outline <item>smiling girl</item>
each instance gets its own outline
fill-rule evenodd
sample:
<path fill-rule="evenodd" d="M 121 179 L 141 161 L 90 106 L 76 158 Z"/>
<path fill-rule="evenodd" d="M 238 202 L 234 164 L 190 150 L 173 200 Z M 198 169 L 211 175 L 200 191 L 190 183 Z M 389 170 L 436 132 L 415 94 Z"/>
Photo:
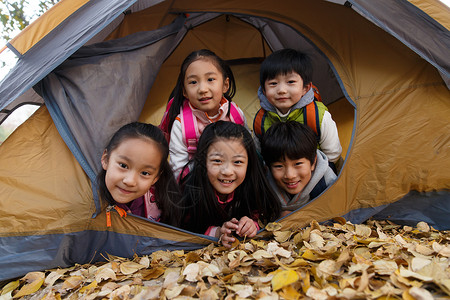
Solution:
<path fill-rule="evenodd" d="M 229 121 L 246 126 L 246 121 L 243 112 L 231 100 L 235 93 L 235 83 L 233 74 L 227 63 L 210 50 L 204 49 L 190 53 L 182 63 L 177 82 L 173 92 L 173 98 L 169 101 L 167 110 L 161 122 L 160 128 L 169 136 L 170 163 L 177 178 L 196 151 L 198 140 L 206 125 L 220 120 Z"/>
<path fill-rule="evenodd" d="M 179 189 L 167 160 L 169 151 L 167 142 L 161 130 L 154 125 L 136 122 L 121 127 L 113 136 L 105 149 L 101 158 L 102 168 L 97 177 L 100 198 L 107 201 L 110 206 L 118 206 L 127 212 L 153 220 L 162 222 L 177 226 L 180 220 L 176 204 L 180 197 Z"/>
<path fill-rule="evenodd" d="M 260 228 L 258 220 L 263 224 L 278 218 L 280 210 L 280 205 L 274 193 L 269 186 L 260 163 L 252 137 L 246 128 L 231 122 L 219 121 L 207 126 L 199 140 L 197 152 L 194 157 L 193 169 L 183 181 L 183 194 L 181 205 L 184 210 L 182 227 L 192 231 L 219 238 L 224 246 L 229 247 L 234 240 L 232 232 L 242 237 L 254 237 Z"/>

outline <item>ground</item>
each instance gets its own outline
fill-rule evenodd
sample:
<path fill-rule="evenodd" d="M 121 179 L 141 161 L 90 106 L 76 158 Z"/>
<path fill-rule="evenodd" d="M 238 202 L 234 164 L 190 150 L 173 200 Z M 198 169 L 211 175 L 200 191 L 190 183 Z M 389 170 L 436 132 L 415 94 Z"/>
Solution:
<path fill-rule="evenodd" d="M 202 249 L 190 252 L 178 251 L 158 251 L 149 256 L 137 257 L 131 260 L 110 255 L 105 263 L 77 265 L 70 268 L 49 270 L 42 272 L 31 272 L 22 278 L 9 282 L 2 288 L 0 299 L 186 299 L 196 298 L 209 299 L 425 299 L 450 298 L 450 232 L 435 230 L 422 221 L 415 227 L 401 226 L 385 221 L 370 221 L 356 226 L 339 217 L 333 224 L 326 226 L 313 222 L 306 228 L 290 231 L 280 231 L 281 225 L 273 222 L 265 228 L 271 233 L 267 240 L 244 240 L 235 243 L 231 249 L 212 244 Z"/>

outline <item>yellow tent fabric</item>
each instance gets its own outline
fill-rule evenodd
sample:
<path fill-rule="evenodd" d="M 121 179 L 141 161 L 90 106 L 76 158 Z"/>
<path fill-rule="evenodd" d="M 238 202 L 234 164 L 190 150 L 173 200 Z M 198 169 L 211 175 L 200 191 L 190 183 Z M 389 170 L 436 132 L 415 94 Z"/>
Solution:
<path fill-rule="evenodd" d="M 25 54 L 26 52 L 47 35 L 65 20 L 78 9 L 90 0 L 73 0 L 69 3 L 65 2 L 62 5 L 62 2 L 57 3 L 47 11 L 43 15 L 40 19 L 41 21 L 35 22 L 26 27 L 23 31 L 9 42 L 21 55 Z"/>

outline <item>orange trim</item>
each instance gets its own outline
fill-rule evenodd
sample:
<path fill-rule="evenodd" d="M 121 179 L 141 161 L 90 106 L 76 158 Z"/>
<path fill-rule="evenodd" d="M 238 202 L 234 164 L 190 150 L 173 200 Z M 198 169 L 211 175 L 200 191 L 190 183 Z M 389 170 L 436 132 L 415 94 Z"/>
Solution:
<path fill-rule="evenodd" d="M 317 124 L 315 108 L 314 101 L 305 106 L 305 112 L 307 119 L 307 123 L 306 125 L 313 129 L 316 134 L 317 135 L 318 135 L 317 128 L 316 124 Z"/>
<path fill-rule="evenodd" d="M 312 87 L 314 94 L 315 100 L 316 100 L 320 102 L 322 102 L 322 99 L 318 89 L 316 86 L 312 85 Z"/>
<path fill-rule="evenodd" d="M 111 217 L 109 209 L 107 212 L 106 210 L 106 223 L 107 227 L 111 227 Z"/>
<path fill-rule="evenodd" d="M 2 53 L 7 47 L 5 44 L 0 50 L 0 53 Z"/>
<path fill-rule="evenodd" d="M 125 217 L 127 216 L 127 212 L 123 209 L 119 207 L 115 206 L 114 207 L 117 212 L 118 212 L 121 217 Z"/>
<path fill-rule="evenodd" d="M 265 111 L 262 109 L 260 109 L 257 113 L 254 120 L 253 127 L 254 132 L 258 135 L 262 135 L 261 128 L 262 121 Z"/>

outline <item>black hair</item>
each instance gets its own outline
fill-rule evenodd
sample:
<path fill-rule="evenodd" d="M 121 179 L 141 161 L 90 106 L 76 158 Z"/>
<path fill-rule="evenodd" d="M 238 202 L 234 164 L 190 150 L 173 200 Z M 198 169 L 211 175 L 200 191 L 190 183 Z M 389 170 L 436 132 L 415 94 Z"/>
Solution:
<path fill-rule="evenodd" d="M 129 139 L 135 138 L 146 139 L 150 139 L 156 143 L 162 155 L 159 172 L 159 178 L 155 184 L 155 195 L 156 203 L 161 212 L 161 222 L 167 223 L 175 226 L 179 226 L 180 215 L 177 208 L 179 200 L 181 196 L 178 185 L 174 177 L 173 172 L 168 162 L 169 148 L 163 133 L 159 128 L 151 124 L 137 122 L 133 122 L 125 125 L 115 132 L 105 149 L 106 159 L 109 159 L 109 155 L 123 142 Z M 100 198 L 106 201 L 111 205 L 116 204 L 106 185 L 105 179 L 107 171 L 102 168 L 97 177 L 98 190 Z"/>
<path fill-rule="evenodd" d="M 185 98 L 183 94 L 184 85 L 184 81 L 187 69 L 189 65 L 198 60 L 207 60 L 214 64 L 217 68 L 222 74 L 224 82 L 228 77 L 229 81 L 229 89 L 225 92 L 224 96 L 227 100 L 231 101 L 235 94 L 236 90 L 236 86 L 234 77 L 231 69 L 229 65 L 222 59 L 210 50 L 206 49 L 202 49 L 193 52 L 188 55 L 184 60 L 181 66 L 177 81 L 174 89 L 171 94 L 171 98 L 173 95 L 173 102 L 169 110 L 168 115 L 169 120 L 168 125 L 168 132 L 170 133 L 173 123 L 178 114 L 179 114 Z M 229 109 L 226 115 L 229 115 L 230 111 Z"/>
<path fill-rule="evenodd" d="M 302 77 L 304 88 L 312 81 L 312 73 L 313 71 L 311 59 L 308 55 L 294 49 L 286 48 L 274 52 L 267 57 L 262 63 L 260 69 L 260 84 L 262 89 L 264 90 L 266 80 L 274 79 L 278 75 L 285 75 L 292 72 L 299 74 Z"/>
<path fill-rule="evenodd" d="M 316 158 L 317 146 L 317 139 L 315 133 L 310 127 L 295 121 L 289 121 L 285 122 L 280 122 L 271 126 L 262 137 L 261 146 L 261 153 L 267 166 L 270 166 L 273 162 L 284 161 L 286 157 L 292 160 L 303 158 L 309 160 L 311 164 L 314 164 Z"/>
<path fill-rule="evenodd" d="M 257 154 L 255 145 L 251 135 L 245 127 L 228 121 L 218 121 L 208 125 L 204 130 L 199 140 L 192 170 L 182 182 L 183 195 L 181 203 L 184 211 L 182 228 L 195 232 L 204 233 L 209 226 L 222 226 L 224 222 L 228 221 L 234 217 L 239 219 L 244 216 L 250 217 L 256 213 L 264 224 L 279 218 L 280 210 L 280 204 L 276 196 L 270 187 L 266 179 L 263 168 Z M 218 202 L 213 188 L 207 177 L 206 160 L 208 148 L 219 139 L 239 139 L 247 152 L 248 160 L 247 172 L 244 181 L 234 190 L 234 198 L 227 210 L 222 209 Z"/>

